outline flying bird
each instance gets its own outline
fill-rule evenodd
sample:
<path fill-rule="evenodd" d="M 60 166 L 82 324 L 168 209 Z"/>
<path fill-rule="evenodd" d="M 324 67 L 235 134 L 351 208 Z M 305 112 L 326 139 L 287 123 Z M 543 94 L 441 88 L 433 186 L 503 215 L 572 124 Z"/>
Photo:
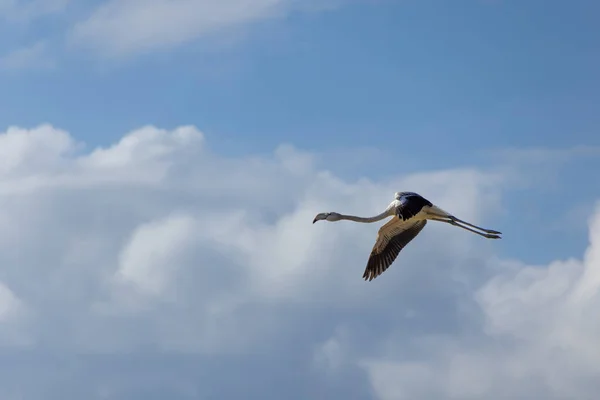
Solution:
<path fill-rule="evenodd" d="M 459 219 L 438 207 L 422 196 L 413 192 L 396 192 L 394 201 L 381 213 L 373 217 L 361 217 L 331 212 L 317 214 L 312 224 L 320 220 L 333 221 L 347 220 L 365 223 L 373 223 L 391 216 L 394 217 L 379 229 L 376 241 L 371 252 L 363 276 L 365 280 L 371 281 L 386 271 L 395 260 L 402 249 L 412 241 L 422 230 L 429 220 L 444 222 L 464 229 L 489 239 L 500 239 L 501 232 L 480 227 Z"/>

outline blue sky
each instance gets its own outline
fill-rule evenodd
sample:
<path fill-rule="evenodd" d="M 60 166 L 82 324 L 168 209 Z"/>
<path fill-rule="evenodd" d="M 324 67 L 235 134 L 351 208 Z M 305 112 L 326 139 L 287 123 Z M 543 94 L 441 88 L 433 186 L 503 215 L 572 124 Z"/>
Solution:
<path fill-rule="evenodd" d="M 418 351 L 422 335 L 441 333 L 462 355 L 479 353 L 501 366 L 489 330 L 499 329 L 495 300 L 516 296 L 526 303 L 512 310 L 521 322 L 536 314 L 535 295 L 549 314 L 568 315 L 536 291 L 517 296 L 531 266 L 565 265 L 562 284 L 579 293 L 577 276 L 596 267 L 590 231 L 600 193 L 596 175 L 600 167 L 600 91 L 597 17 L 600 7 L 596 1 L 336 1 L 246 0 L 169 2 L 128 0 L 76 3 L 68 0 L 0 2 L 0 121 L 4 211 L 0 241 L 7 267 L 0 275 L 0 299 L 20 310 L 2 332 L 8 343 L 27 342 L 16 354 L 25 375 L 56 349 L 68 349 L 60 371 L 90 384 L 82 389 L 45 372 L 35 372 L 57 399 L 83 395 L 106 396 L 145 396 L 141 385 L 120 382 L 164 374 L 164 397 L 203 398 L 196 380 L 211 381 L 205 390 L 232 398 L 244 397 L 218 378 L 231 372 L 231 382 L 257 396 L 280 398 L 296 384 L 297 398 L 351 395 L 367 399 L 400 399 L 398 392 L 413 394 L 413 399 L 462 398 L 448 388 L 435 392 L 408 379 L 390 390 L 398 372 L 380 361 L 387 358 L 406 370 L 405 360 L 421 360 L 421 375 L 452 381 L 444 356 Z M 376 215 L 401 189 L 421 192 L 442 208 L 505 232 L 503 240 L 489 244 L 437 226 L 406 259 L 421 270 L 395 265 L 372 288 L 364 289 L 359 274 L 377 228 L 344 224 L 308 227 L 296 225 L 327 209 Z M 513 384 L 515 395 L 585 396 L 570 385 L 591 371 L 576 370 L 560 387 Z M 495 375 L 480 394 L 512 383 L 509 371 L 469 366 Z M 505 323 L 504 328 L 521 345 L 528 344 L 523 333 L 536 331 L 522 322 Z M 325 373 L 312 363 L 313 349 L 325 346 L 330 371 Z M 283 384 L 249 383 L 248 370 L 257 365 L 256 376 L 280 376 Z M 39 399 L 40 394 L 23 386 L 18 376 L 10 395 Z M 233 220 L 240 224 L 236 249 L 222 243 Z M 144 363 L 145 356 L 154 361 L 138 372 L 112 372 L 116 365 Z M 253 242 L 258 237 L 287 245 L 271 259 L 270 250 Z M 87 369 L 72 372 L 77 353 L 111 353 L 81 362 Z M 352 310 L 351 289 L 372 301 Z M 110 323 L 118 327 L 104 339 L 90 333 Z M 314 267 L 326 268 L 318 282 L 304 276 Z M 428 241 L 448 242 L 436 254 L 426 251 Z M 26 284 L 31 275 L 50 282 L 46 288 Z M 234 350 L 221 350 L 220 334 L 237 344 Z M 392 343 L 400 338 L 416 347 L 397 350 Z M 592 335 L 597 331 L 575 320 L 572 326 Z M 273 346 L 258 345 L 252 334 L 268 337 Z M 327 232 L 333 236 L 318 247 L 311 241 Z M 182 370 L 179 381 L 158 368 Z M 281 363 L 302 374 L 295 382 Z M 17 223 L 22 231 L 9 235 L 8 222 Z M 264 350 L 260 355 L 247 355 L 246 345 Z M 238 330 L 249 331 L 248 339 L 232 339 Z M 535 278 L 552 289 L 551 275 Z M 373 353 L 357 350 L 372 339 Z M 275 280 L 266 288 L 251 277 Z M 403 328 L 405 315 L 412 315 L 412 329 Z M 374 370 L 389 378 L 385 384 L 373 377 Z M 218 217 L 231 222 L 223 228 L 213 224 Z M 199 373 L 214 362 L 218 372 Z M 160 249 L 156 255 L 144 255 L 144 248 Z M 558 325 L 543 321 L 547 333 Z M 327 285 L 337 286 L 329 300 Z M 468 348 L 469 335 L 479 337 Z M 280 322 L 289 317 L 301 324 Z M 249 251 L 252 242 L 262 250 Z M 199 302 L 203 311 L 191 311 Z"/>
<path fill-rule="evenodd" d="M 50 57 L 56 58 L 57 67 L 49 71 L 23 71 L 3 74 L 2 124 L 34 124 L 49 121 L 71 130 L 84 130 L 89 144 L 108 144 L 115 138 L 107 134 L 149 123 L 171 126 L 184 122 L 201 125 L 225 151 L 231 146 L 242 152 L 272 149 L 283 140 L 311 150 L 326 146 L 372 146 L 378 143 L 402 144 L 401 137 L 411 137 L 412 147 L 424 140 L 423 134 L 437 139 L 428 154 L 455 163 L 477 150 L 501 147 L 564 147 L 576 144 L 599 144 L 594 131 L 599 120 L 593 103 L 597 102 L 598 84 L 594 77 L 599 64 L 594 16 L 599 6 L 590 0 L 571 3 L 531 1 L 524 4 L 510 1 L 390 2 L 354 2 L 326 12 L 293 13 L 284 17 L 250 25 L 229 44 L 213 44 L 201 39 L 136 58 L 111 62 L 75 48 L 65 48 L 61 40 L 69 28 L 68 22 L 85 12 L 68 7 L 66 16 L 49 16 L 42 27 L 5 24 L 4 30 L 15 36 L 1 42 L 4 54 L 49 36 Z M 253 137 L 240 141 L 241 132 Z"/>

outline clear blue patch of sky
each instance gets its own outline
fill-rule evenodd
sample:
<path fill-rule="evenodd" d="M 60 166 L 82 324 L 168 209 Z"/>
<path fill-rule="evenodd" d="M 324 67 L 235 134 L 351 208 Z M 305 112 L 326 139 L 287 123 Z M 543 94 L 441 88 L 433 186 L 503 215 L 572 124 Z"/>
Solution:
<path fill-rule="evenodd" d="M 95 144 L 109 142 L 128 129 L 147 123 L 169 126 L 192 122 L 208 132 L 214 147 L 240 152 L 268 150 L 285 141 L 307 148 L 330 146 L 354 147 L 380 145 L 450 163 L 480 148 L 539 145 L 560 146 L 576 143 L 600 142 L 594 130 L 600 119 L 596 110 L 600 99 L 597 75 L 600 59 L 596 50 L 597 25 L 594 17 L 600 6 L 590 1 L 573 2 L 543 1 L 490 3 L 463 0 L 455 2 L 428 1 L 350 4 L 333 12 L 291 15 L 288 19 L 263 23 L 252 28 L 250 37 L 236 45 L 219 50 L 193 52 L 194 45 L 154 57 L 146 57 L 103 72 L 73 51 L 66 53 L 60 71 L 1 79 L 4 95 L 0 103 L 0 125 L 15 123 L 27 125 L 48 121 L 71 130 L 79 137 Z"/>

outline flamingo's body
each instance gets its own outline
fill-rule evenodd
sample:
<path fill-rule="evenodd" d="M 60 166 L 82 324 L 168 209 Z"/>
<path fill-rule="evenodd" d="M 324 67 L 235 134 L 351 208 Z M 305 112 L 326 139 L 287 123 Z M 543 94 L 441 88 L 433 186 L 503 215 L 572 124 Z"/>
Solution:
<path fill-rule="evenodd" d="M 438 207 L 422 196 L 413 192 L 396 192 L 394 201 L 379 215 L 367 218 L 341 214 L 333 212 L 319 214 L 314 218 L 313 223 L 319 220 L 335 221 L 344 220 L 350 220 L 358 222 L 369 223 L 379 221 L 391 216 L 394 217 L 379 229 L 375 245 L 372 250 L 363 275 L 364 279 L 370 281 L 383 273 L 395 260 L 402 249 L 420 233 L 427 223 L 427 220 L 431 220 L 449 223 L 490 239 L 500 239 L 501 232 L 479 227 L 459 219 Z"/>

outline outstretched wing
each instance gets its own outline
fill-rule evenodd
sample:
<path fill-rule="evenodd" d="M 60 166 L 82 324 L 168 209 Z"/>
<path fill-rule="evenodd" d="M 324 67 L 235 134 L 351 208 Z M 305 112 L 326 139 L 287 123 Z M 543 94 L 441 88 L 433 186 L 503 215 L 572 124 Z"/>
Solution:
<path fill-rule="evenodd" d="M 404 221 L 397 216 L 395 216 L 379 229 L 377 239 L 371 253 L 364 273 L 363 278 L 370 281 L 383 273 L 395 260 L 403 248 L 419 234 L 426 224 L 428 220 L 412 220 Z"/>

